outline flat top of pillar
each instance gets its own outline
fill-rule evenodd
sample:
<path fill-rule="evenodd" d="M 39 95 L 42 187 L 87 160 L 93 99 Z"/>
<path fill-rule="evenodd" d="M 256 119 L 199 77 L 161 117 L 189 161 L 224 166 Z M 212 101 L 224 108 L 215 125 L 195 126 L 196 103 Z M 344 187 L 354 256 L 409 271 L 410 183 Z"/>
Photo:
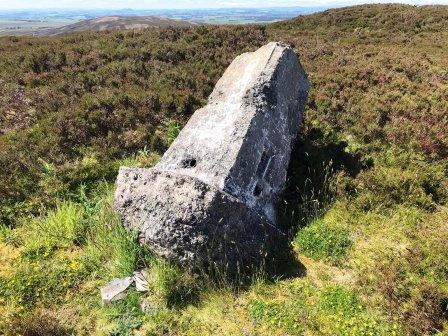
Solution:
<path fill-rule="evenodd" d="M 249 89 L 255 85 L 262 75 L 269 77 L 275 70 L 277 64 L 285 52 L 293 52 L 293 50 L 289 45 L 278 42 L 270 42 L 253 52 L 249 52 L 238 56 L 227 69 L 222 77 L 217 83 L 214 90 L 210 96 L 209 101 L 211 103 L 233 102 L 240 101 Z"/>

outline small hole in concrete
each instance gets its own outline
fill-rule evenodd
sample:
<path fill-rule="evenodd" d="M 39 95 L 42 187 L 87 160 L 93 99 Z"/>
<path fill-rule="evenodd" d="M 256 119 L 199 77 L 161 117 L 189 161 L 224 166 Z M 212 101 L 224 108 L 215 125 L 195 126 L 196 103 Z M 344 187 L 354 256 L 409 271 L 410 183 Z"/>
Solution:
<path fill-rule="evenodd" d="M 183 168 L 192 168 L 196 167 L 197 163 L 196 159 L 192 158 L 188 158 L 188 159 L 183 160 L 182 165 Z"/>
<path fill-rule="evenodd" d="M 260 197 L 262 193 L 263 189 L 259 184 L 257 184 L 254 189 L 253 191 L 253 195 L 256 197 Z"/>

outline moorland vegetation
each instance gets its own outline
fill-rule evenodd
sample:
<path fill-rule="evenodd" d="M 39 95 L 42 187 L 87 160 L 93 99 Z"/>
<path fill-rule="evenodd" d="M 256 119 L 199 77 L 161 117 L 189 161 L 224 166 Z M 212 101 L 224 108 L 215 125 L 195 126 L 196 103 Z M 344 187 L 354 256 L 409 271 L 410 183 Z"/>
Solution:
<path fill-rule="evenodd" d="M 336 9 L 269 25 L 209 26 L 69 34 L 61 37 L 0 37 L 0 331 L 6 335 L 242 335 L 444 335 L 448 327 L 448 50 L 448 6 L 366 5 Z M 202 278 L 154 257 L 125 232 L 111 207 L 113 184 L 119 165 L 153 166 L 194 111 L 204 104 L 219 77 L 237 54 L 251 51 L 273 39 L 293 44 L 312 83 L 306 114 L 290 166 L 286 190 L 279 208 L 284 228 L 290 233 L 292 250 L 296 261 L 283 271 L 261 270 L 245 285 Z M 149 292 L 143 295 L 131 290 L 125 300 L 108 307 L 102 307 L 98 289 L 114 277 L 128 276 L 136 268 L 147 268 L 151 275 Z"/>

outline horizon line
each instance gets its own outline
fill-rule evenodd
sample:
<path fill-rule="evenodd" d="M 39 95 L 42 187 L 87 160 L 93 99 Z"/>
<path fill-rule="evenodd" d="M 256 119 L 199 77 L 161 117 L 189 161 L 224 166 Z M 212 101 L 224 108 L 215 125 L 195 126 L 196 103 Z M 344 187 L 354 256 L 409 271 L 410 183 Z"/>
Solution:
<path fill-rule="evenodd" d="M 90 8 L 68 7 L 46 7 L 34 8 L 32 7 L 0 9 L 0 12 L 13 11 L 35 11 L 58 10 L 94 11 L 97 10 L 129 10 L 133 11 L 170 10 L 207 10 L 252 9 L 262 10 L 265 9 L 292 9 L 297 8 L 306 9 L 317 8 L 326 9 L 348 7 L 353 7 L 367 5 L 403 5 L 420 7 L 421 6 L 448 6 L 448 4 L 443 4 L 435 2 L 419 4 L 406 2 L 401 2 L 379 3 L 381 2 L 371 3 L 367 2 L 362 4 L 357 4 L 337 3 L 325 5 L 303 6 L 282 6 L 244 7 L 246 6 L 238 7 L 200 7 L 196 8 L 188 7 L 162 8 L 143 8 L 121 7 L 111 7 L 107 8 L 95 7 Z"/>
<path fill-rule="evenodd" d="M 0 11 L 17 10 L 49 10 L 63 10 L 67 9 L 74 10 L 183 10 L 187 9 L 194 10 L 205 10 L 228 9 L 262 9 L 285 8 L 285 9 L 292 8 L 317 8 L 330 7 L 327 5 L 319 5 L 317 6 L 280 6 L 258 7 L 196 7 L 187 7 L 165 8 L 143 8 L 121 7 L 108 7 L 104 8 L 96 7 L 89 8 L 67 7 L 43 7 L 35 8 L 31 7 L 23 8 L 18 8 L 0 9 Z M 392 4 L 406 4 L 404 3 L 389 3 Z M 362 5 L 367 5 L 370 3 L 366 3 Z M 352 6 L 359 6 L 359 4 L 355 4 L 357 5 Z"/>

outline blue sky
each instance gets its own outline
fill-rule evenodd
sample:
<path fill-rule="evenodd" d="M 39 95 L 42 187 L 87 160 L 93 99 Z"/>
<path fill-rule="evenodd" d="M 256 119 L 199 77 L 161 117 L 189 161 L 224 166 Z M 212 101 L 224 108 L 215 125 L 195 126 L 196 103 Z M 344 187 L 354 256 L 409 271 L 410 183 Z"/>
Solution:
<path fill-rule="evenodd" d="M 332 6 L 358 4 L 370 2 L 375 3 L 400 2 L 412 4 L 448 4 L 448 0 L 416 0 L 398 1 L 376 0 L 372 1 L 364 0 L 287 0 L 173 0 L 169 1 L 157 0 L 0 0 L 0 9 L 47 8 L 79 8 L 83 9 L 92 8 L 132 8 L 139 9 L 194 8 L 213 8 L 236 7 L 276 7 L 299 6 L 309 7 L 316 6 Z"/>

